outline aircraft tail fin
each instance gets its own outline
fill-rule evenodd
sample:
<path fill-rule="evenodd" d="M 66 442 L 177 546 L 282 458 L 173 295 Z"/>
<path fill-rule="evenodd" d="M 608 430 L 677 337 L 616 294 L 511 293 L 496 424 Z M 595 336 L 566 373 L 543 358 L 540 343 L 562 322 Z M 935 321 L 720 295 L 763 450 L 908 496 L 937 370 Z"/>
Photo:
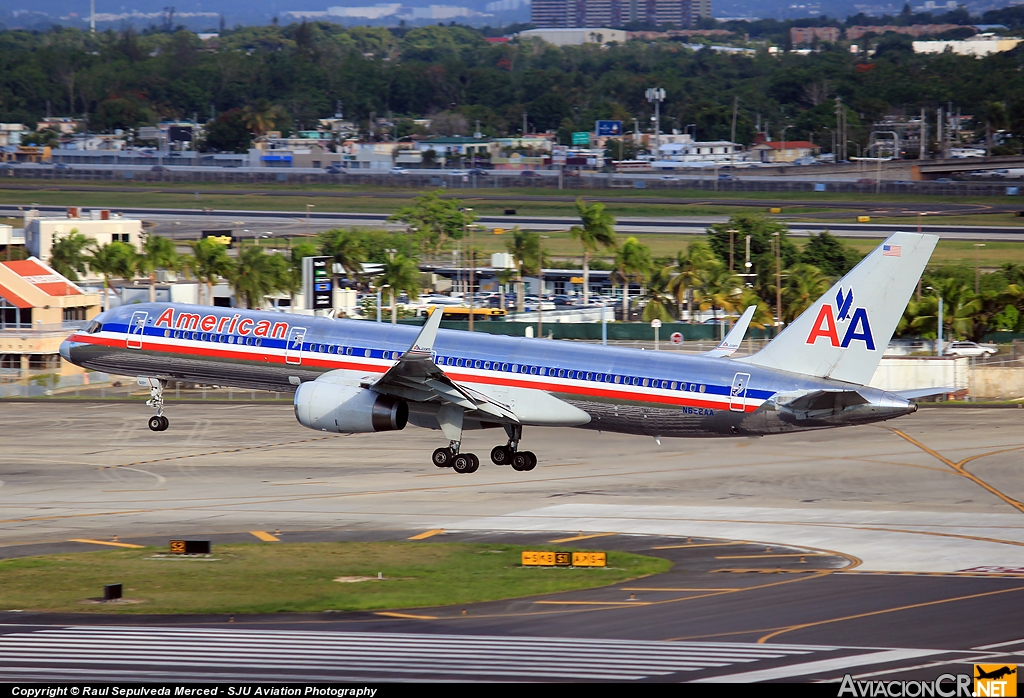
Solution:
<path fill-rule="evenodd" d="M 938 240 L 936 235 L 896 232 L 874 250 L 809 308 L 800 315 L 761 351 L 736 361 L 802 374 L 835 379 L 863 385 L 870 381 L 910 299 Z"/>

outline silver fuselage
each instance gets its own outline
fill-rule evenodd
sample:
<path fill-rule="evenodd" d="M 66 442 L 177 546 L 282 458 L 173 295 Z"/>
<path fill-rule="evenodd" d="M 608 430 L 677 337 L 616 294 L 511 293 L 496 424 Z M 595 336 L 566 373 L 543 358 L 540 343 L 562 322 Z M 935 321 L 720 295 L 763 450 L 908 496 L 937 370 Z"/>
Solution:
<path fill-rule="evenodd" d="M 510 390 L 541 390 L 585 411 L 591 418 L 582 428 L 669 437 L 757 435 L 869 423 L 888 419 L 916 411 L 916 405 L 892 393 L 853 384 L 763 368 L 731 359 L 607 347 L 573 342 L 440 330 L 432 348 L 435 362 L 454 381 L 499 400 Z M 273 391 L 294 391 L 299 383 L 314 380 L 328 371 L 349 372 L 354 380 L 371 382 L 388 370 L 416 339 L 418 327 L 215 307 L 155 303 L 125 306 L 102 313 L 91 326 L 94 331 L 76 332 L 61 347 L 62 356 L 78 366 L 118 374 Z M 410 422 L 436 428 L 432 406 L 410 404 Z M 832 394 L 860 396 L 855 400 L 832 398 Z M 827 391 L 809 402 L 798 397 Z M 490 425 L 468 419 L 466 428 Z"/>

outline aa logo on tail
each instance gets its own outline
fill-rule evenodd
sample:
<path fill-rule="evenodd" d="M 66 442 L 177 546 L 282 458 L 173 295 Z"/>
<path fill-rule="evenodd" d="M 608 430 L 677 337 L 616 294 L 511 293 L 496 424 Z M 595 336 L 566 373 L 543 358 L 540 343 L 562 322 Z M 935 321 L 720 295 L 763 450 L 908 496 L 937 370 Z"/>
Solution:
<path fill-rule="evenodd" d="M 852 287 L 847 293 L 840 287 L 836 297 L 834 306 L 828 303 L 822 305 L 805 343 L 813 345 L 821 338 L 827 339 L 833 347 L 848 348 L 853 340 L 863 341 L 868 350 L 875 350 L 875 345 L 866 309 L 862 307 L 853 308 L 854 297 Z M 840 342 L 840 329 L 844 332 Z"/>

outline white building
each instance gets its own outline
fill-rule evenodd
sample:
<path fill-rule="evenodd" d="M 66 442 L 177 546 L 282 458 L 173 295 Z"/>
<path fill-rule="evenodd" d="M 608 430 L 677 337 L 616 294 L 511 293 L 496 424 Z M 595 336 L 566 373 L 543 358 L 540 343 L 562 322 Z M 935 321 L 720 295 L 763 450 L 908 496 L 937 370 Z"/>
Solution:
<path fill-rule="evenodd" d="M 961 40 L 940 40 L 912 41 L 914 53 L 942 53 L 948 50 L 955 54 L 978 57 L 983 57 L 993 54 L 1012 50 L 1024 39 L 1013 37 L 1002 37 L 989 33 L 984 33 Z"/>
<path fill-rule="evenodd" d="M 76 207 L 70 207 L 66 216 L 56 217 L 42 217 L 36 209 L 25 212 L 25 243 L 28 253 L 46 262 L 50 259 L 55 234 L 59 238 L 75 232 L 82 234 L 97 244 L 102 245 L 117 241 L 132 245 L 138 253 L 142 250 L 142 221 L 137 219 L 126 219 L 105 209 L 93 209 L 86 213 Z M 83 280 L 97 280 L 102 278 L 90 271 Z"/>
<path fill-rule="evenodd" d="M 589 43 L 607 44 L 613 42 L 626 43 L 628 33 L 624 30 L 605 28 L 547 28 L 545 29 L 532 29 L 519 32 L 517 36 L 521 40 L 536 38 L 556 46 L 577 45 Z"/>
<path fill-rule="evenodd" d="M 657 169 L 673 169 L 687 167 L 721 166 L 744 161 L 745 156 L 740 145 L 729 141 L 693 141 L 688 134 L 672 134 L 661 138 L 671 137 L 676 142 L 662 143 L 657 149 L 657 158 L 651 165 Z"/>

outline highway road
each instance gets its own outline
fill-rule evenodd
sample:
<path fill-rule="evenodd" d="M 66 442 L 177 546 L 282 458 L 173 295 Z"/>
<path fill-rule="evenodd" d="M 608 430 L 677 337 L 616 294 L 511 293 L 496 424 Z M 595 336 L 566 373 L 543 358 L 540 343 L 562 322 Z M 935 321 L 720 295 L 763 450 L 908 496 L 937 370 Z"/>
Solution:
<path fill-rule="evenodd" d="M 388 214 L 311 212 L 308 219 L 305 214 L 265 210 L 227 210 L 207 211 L 194 209 L 120 207 L 113 210 L 153 223 L 156 233 L 175 239 L 197 239 L 203 230 L 232 230 L 241 238 L 299 236 L 337 227 L 363 227 L 403 229 L 400 224 L 388 223 Z M 635 235 L 652 234 L 702 235 L 710 224 L 728 221 L 728 216 L 681 217 L 619 217 L 616 228 L 619 233 Z M 894 231 L 918 231 L 916 218 L 911 218 L 904 224 L 890 224 L 786 221 L 793 236 L 802 237 L 828 230 L 839 237 L 883 239 Z M 936 233 L 947 239 L 977 241 L 1024 241 L 1024 226 L 956 226 L 936 224 L 925 224 L 919 227 L 922 232 Z M 579 218 L 552 216 L 481 216 L 477 221 L 489 229 L 502 228 L 507 230 L 517 226 L 525 230 L 544 231 L 564 231 L 577 224 Z M 12 205 L 0 205 L 0 215 L 20 216 L 24 208 Z M 50 213 L 65 213 L 66 207 L 40 206 L 40 210 Z"/>
<path fill-rule="evenodd" d="M 788 681 L 836 680 L 845 675 L 896 680 L 969 672 L 971 662 L 1014 663 L 1024 649 L 1024 567 L 1021 563 L 1024 480 L 1019 469 L 1022 409 L 929 409 L 880 425 L 752 439 L 666 439 L 535 428 L 524 436 L 542 462 L 528 474 L 486 464 L 470 477 L 432 467 L 428 458 L 440 435 L 412 428 L 391 435 L 315 435 L 295 424 L 290 405 L 170 403 L 170 431 L 150 433 L 140 402 L 0 402 L 0 422 L 7 428 L 0 464 L 0 558 L 110 548 L 111 542 L 164 545 L 170 537 L 201 537 L 219 544 L 418 539 L 421 545 L 450 541 L 570 545 L 581 549 L 637 551 L 674 561 L 669 573 L 596 589 L 461 606 L 364 612 L 182 617 L 149 617 L 137 605 L 132 613 L 48 614 L 22 609 L 0 611 L 0 680 L 299 680 Z M 473 431 L 465 446 L 484 454 L 496 436 Z M 278 542 L 251 533 L 272 531 Z"/>

